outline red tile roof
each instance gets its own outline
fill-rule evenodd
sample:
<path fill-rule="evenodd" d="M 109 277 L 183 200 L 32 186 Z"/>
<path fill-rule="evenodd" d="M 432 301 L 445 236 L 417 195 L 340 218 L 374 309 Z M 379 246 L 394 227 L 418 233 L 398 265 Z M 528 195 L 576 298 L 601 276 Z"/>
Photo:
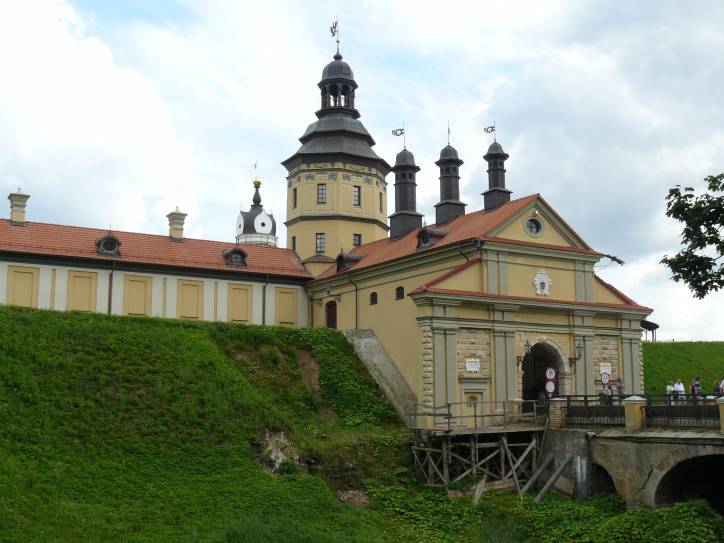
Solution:
<path fill-rule="evenodd" d="M 438 226 L 438 230 L 446 232 L 444 236 L 439 238 L 433 247 L 438 248 L 465 240 L 478 239 L 489 241 L 498 241 L 504 243 L 598 255 L 599 253 L 590 248 L 576 233 L 571 230 L 583 247 L 567 247 L 499 238 L 492 235 L 493 232 L 534 201 L 539 200 L 564 224 L 564 222 L 538 193 L 508 202 L 489 213 L 482 210 L 459 216 L 447 224 Z M 393 240 L 386 238 L 357 247 L 350 253 L 364 256 L 362 260 L 344 272 L 357 270 L 417 253 L 417 236 L 421 229 L 414 229 L 404 236 Z M 320 275 L 318 279 L 333 277 L 337 272 L 333 266 Z"/>
<path fill-rule="evenodd" d="M 185 238 L 182 242 L 171 241 L 169 236 L 138 233 L 113 231 L 113 235 L 121 242 L 120 256 L 105 256 L 96 254 L 96 240 L 108 234 L 107 230 L 32 222 L 28 222 L 24 227 L 11 225 L 9 220 L 0 219 L 0 252 L 22 253 L 102 261 L 115 261 L 123 263 L 167 266 L 239 273 L 246 273 L 303 278 L 312 278 L 294 252 L 288 249 L 256 245 L 239 245 L 247 255 L 247 267 L 228 267 L 222 256 L 222 251 L 235 247 L 232 243 Z"/>

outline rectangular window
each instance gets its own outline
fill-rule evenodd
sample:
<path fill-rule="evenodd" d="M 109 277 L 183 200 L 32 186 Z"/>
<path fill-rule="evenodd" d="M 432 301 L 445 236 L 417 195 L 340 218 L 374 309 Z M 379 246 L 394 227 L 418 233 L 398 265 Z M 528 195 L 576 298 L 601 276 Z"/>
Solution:
<path fill-rule="evenodd" d="M 316 252 L 319 253 L 324 253 L 326 249 L 326 238 L 324 233 L 317 233 L 316 236 Z"/>
<path fill-rule="evenodd" d="M 125 275 L 124 282 L 124 314 L 134 316 L 151 316 L 152 291 L 152 277 Z"/>
<path fill-rule="evenodd" d="M 317 184 L 317 203 L 320 204 L 326 204 L 327 202 L 327 185 L 325 184 Z"/>
<path fill-rule="evenodd" d="M 353 205 L 356 206 L 360 206 L 361 204 L 361 187 L 359 186 L 353 186 L 352 189 L 352 193 Z"/>
<path fill-rule="evenodd" d="M 381 193 L 379 193 L 379 212 L 382 213 L 383 213 L 383 194 Z"/>
<path fill-rule="evenodd" d="M 296 236 L 292 236 L 291 241 L 291 247 L 293 251 L 296 251 Z"/>
<path fill-rule="evenodd" d="M 96 311 L 96 307 L 97 273 L 91 272 L 69 271 L 68 275 L 67 308 L 70 311 L 78 311 L 89 312 Z"/>
<path fill-rule="evenodd" d="M 247 285 L 229 284 L 228 289 L 228 320 L 231 322 L 243 322 L 248 323 L 252 313 L 252 287 Z"/>
<path fill-rule="evenodd" d="M 39 268 L 31 268 L 12 266 L 8 266 L 7 295 L 7 303 L 13 305 L 36 308 L 38 304 L 39 272 Z"/>
<path fill-rule="evenodd" d="M 361 246 L 362 242 L 362 238 L 361 234 L 353 234 L 352 245 L 356 247 Z"/>
<path fill-rule="evenodd" d="M 177 317 L 183 319 L 201 320 L 203 317 L 203 281 L 183 280 L 177 280 Z"/>
<path fill-rule="evenodd" d="M 292 195 L 292 206 L 293 208 L 297 208 L 298 199 L 297 198 L 297 188 L 293 188 Z"/>
<path fill-rule="evenodd" d="M 295 326 L 297 322 L 298 306 L 297 308 L 298 292 L 296 289 L 276 287 L 276 318 L 277 324 L 285 326 Z"/>

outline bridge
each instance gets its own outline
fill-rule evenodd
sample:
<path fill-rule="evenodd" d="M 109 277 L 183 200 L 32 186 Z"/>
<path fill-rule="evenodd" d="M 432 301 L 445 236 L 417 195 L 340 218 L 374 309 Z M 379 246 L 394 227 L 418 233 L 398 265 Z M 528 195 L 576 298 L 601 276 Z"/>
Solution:
<path fill-rule="evenodd" d="M 642 506 L 653 507 L 693 498 L 705 498 L 719 513 L 724 513 L 724 411 L 724 400 L 621 395 L 617 396 L 569 396 L 551 399 L 546 406 L 524 401 L 492 402 L 487 406 L 447 404 L 436 408 L 431 413 L 415 413 L 410 423 L 414 434 L 413 453 L 415 470 L 429 486 L 447 487 L 466 478 L 494 488 L 508 487 L 522 491 L 532 486 L 524 484 L 542 472 L 541 482 L 547 479 L 560 491 L 579 498 L 602 492 L 617 492 L 630 507 Z"/>

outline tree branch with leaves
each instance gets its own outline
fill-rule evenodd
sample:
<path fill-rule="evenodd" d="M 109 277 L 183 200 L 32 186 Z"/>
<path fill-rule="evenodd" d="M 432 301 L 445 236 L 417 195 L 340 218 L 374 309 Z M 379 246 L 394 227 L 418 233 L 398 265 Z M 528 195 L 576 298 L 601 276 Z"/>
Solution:
<path fill-rule="evenodd" d="M 724 173 L 705 178 L 709 191 L 697 196 L 692 186 L 683 188 L 679 185 L 669 190 L 666 200 L 667 204 L 666 215 L 684 223 L 684 227 L 681 235 L 683 248 L 671 258 L 667 255 L 660 261 L 671 270 L 674 281 L 686 283 L 697 298 L 701 299 L 711 292 L 715 292 L 724 287 L 724 216 Z"/>

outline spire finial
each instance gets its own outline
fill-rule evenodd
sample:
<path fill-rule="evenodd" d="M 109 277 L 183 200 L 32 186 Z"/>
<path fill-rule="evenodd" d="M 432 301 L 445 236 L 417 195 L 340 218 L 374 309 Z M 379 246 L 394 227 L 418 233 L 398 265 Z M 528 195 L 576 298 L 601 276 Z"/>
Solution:
<path fill-rule="evenodd" d="M 494 142 L 497 142 L 495 120 L 492 125 L 484 128 L 484 133 L 488 134 L 493 133 L 494 135 Z"/>
<path fill-rule="evenodd" d="M 335 37 L 336 44 L 337 48 L 335 58 L 336 60 L 338 55 L 341 60 L 340 48 L 339 43 L 340 45 L 340 34 L 338 25 L 340 17 L 336 16 L 334 21 L 330 27 L 330 32 L 332 37 Z"/>
<path fill-rule="evenodd" d="M 450 132 L 451 134 L 450 127 L 450 123 L 448 119 L 447 124 L 447 144 L 450 145 Z"/>

